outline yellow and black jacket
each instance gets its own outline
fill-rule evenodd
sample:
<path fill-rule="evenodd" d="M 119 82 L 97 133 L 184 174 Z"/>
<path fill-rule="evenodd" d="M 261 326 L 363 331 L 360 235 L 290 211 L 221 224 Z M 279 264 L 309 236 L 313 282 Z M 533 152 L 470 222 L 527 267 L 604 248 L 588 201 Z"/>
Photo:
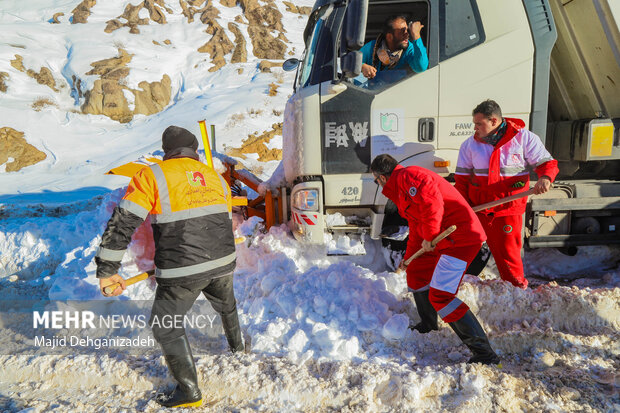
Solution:
<path fill-rule="evenodd" d="M 133 177 L 125 195 L 114 211 L 105 231 L 96 257 L 97 269 L 97 278 L 106 278 L 117 273 L 124 253 L 136 228 L 150 215 L 156 249 L 155 259 L 157 282 L 161 285 L 182 285 L 227 274 L 234 270 L 236 259 L 234 237 L 231 218 L 232 200 L 230 188 L 224 179 L 212 169 L 191 157 L 178 157 L 143 168 Z"/>

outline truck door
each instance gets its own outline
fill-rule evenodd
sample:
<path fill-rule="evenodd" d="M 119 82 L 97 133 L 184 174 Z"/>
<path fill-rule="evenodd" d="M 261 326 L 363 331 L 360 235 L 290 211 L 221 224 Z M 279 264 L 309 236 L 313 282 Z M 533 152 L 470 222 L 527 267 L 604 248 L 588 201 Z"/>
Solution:
<path fill-rule="evenodd" d="M 485 99 L 493 99 L 501 105 L 505 116 L 522 118 L 528 124 L 531 107 L 534 49 L 527 16 L 521 0 L 458 0 L 439 0 L 439 70 L 440 74 L 439 97 L 438 153 L 451 163 L 451 172 L 453 172 L 461 143 L 473 134 L 472 109 Z"/>

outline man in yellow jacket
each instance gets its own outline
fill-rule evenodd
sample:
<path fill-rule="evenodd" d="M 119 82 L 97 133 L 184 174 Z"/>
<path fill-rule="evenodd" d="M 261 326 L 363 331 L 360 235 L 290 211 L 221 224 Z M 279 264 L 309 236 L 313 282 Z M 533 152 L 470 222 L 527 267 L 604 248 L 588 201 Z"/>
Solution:
<path fill-rule="evenodd" d="M 155 258 L 157 287 L 150 320 L 154 337 L 160 345 L 171 373 L 178 383 L 172 394 L 159 396 L 157 401 L 165 407 L 193 407 L 201 405 L 202 399 L 191 349 L 183 327 L 159 322 L 164 317 L 184 317 L 198 296 L 202 292 L 222 319 L 225 334 L 232 352 L 241 351 L 243 347 L 233 287 L 233 273 L 236 262 L 235 245 L 231 219 L 232 197 L 228 183 L 211 168 L 200 162 L 197 152 L 198 142 L 195 136 L 184 128 L 169 126 L 162 135 L 162 146 L 165 154 L 162 163 L 143 168 L 133 177 L 125 195 L 114 211 L 105 231 L 96 257 L 97 273 L 102 294 L 106 286 L 116 283 L 122 284 L 110 296 L 119 295 L 125 287 L 124 279 L 117 274 L 124 253 L 135 229 L 150 215 L 156 249 Z"/>

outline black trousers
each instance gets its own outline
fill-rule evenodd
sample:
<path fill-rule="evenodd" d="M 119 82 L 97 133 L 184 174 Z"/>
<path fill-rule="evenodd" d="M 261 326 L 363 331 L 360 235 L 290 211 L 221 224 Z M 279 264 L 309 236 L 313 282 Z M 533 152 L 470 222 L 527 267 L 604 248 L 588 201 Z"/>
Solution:
<path fill-rule="evenodd" d="M 159 343 L 166 343 L 186 334 L 182 323 L 163 323 L 162 320 L 168 320 L 172 317 L 182 319 L 192 307 L 201 291 L 209 301 L 216 312 L 221 316 L 225 333 L 229 344 L 233 351 L 237 351 L 243 348 L 233 287 L 233 274 L 229 273 L 221 277 L 210 279 L 187 286 L 164 286 L 158 285 L 156 292 L 149 323 L 152 329 L 154 337 Z M 157 317 L 158 322 L 154 322 Z"/>

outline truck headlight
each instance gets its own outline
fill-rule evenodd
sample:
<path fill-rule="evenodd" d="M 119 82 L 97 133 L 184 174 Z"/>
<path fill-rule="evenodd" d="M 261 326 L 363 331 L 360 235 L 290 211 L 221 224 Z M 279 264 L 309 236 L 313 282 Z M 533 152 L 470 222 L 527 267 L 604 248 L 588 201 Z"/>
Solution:
<path fill-rule="evenodd" d="M 292 206 L 298 210 L 307 211 L 318 211 L 319 207 L 318 196 L 318 190 L 314 189 L 304 189 L 296 192 L 293 196 Z"/>

